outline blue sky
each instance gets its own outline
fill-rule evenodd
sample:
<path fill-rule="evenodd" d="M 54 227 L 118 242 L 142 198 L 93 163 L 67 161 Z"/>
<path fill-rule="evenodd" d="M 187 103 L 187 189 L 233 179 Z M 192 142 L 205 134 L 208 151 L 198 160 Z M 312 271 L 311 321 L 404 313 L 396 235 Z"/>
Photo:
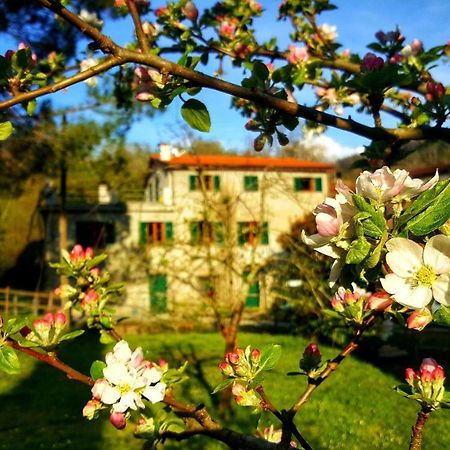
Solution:
<path fill-rule="evenodd" d="M 374 33 L 379 30 L 390 31 L 398 24 L 408 43 L 415 38 L 422 39 L 426 48 L 447 42 L 450 38 L 449 28 L 450 18 L 450 2 L 439 0 L 376 0 L 342 0 L 334 2 L 339 9 L 325 13 L 319 17 L 318 23 L 328 23 L 337 26 L 338 40 L 346 48 L 364 53 L 366 44 L 374 40 Z M 244 120 L 238 112 L 230 109 L 230 98 L 226 95 L 210 91 L 204 91 L 197 97 L 207 105 L 211 115 L 212 125 L 210 134 L 198 133 L 202 138 L 221 141 L 225 147 L 241 150 L 248 149 L 255 134 L 244 130 Z M 183 134 L 177 125 L 182 124 L 178 102 L 174 102 L 165 113 L 156 115 L 156 117 L 136 123 L 127 135 L 127 141 L 131 143 L 136 142 L 148 145 L 155 148 L 160 141 L 176 141 L 179 135 Z M 261 2 L 266 12 L 256 22 L 257 35 L 262 39 L 268 39 L 275 35 L 278 39 L 280 46 L 286 45 L 288 41 L 289 25 L 285 22 L 276 22 L 279 1 L 264 0 Z M 342 150 L 343 154 L 368 143 L 365 139 L 337 130 L 329 130 L 325 135 L 336 142 L 334 152 Z M 104 31 L 123 45 L 130 40 L 130 29 L 124 22 L 122 25 L 114 24 L 106 27 Z M 70 104 L 82 94 L 83 88 L 71 88 L 54 97 L 58 105 Z M 239 83 L 241 72 L 226 67 L 224 79 Z M 434 72 L 435 77 L 446 83 L 450 81 L 448 66 Z M 211 6 L 214 2 L 202 0 L 196 0 L 199 9 Z M 296 97 L 307 104 L 311 97 L 305 94 L 301 94 Z M 164 1 L 153 1 L 152 5 L 156 7 L 162 5 Z M 4 51 L 5 43 L 0 43 L 0 50 Z M 351 113 L 349 109 L 345 114 Z"/>

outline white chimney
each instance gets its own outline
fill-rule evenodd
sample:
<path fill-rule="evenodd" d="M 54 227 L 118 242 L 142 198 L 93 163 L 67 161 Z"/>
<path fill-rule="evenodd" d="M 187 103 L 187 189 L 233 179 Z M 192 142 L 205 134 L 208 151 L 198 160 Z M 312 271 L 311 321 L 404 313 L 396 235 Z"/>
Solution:
<path fill-rule="evenodd" d="M 161 143 L 159 147 L 160 153 L 160 160 L 163 161 L 168 161 L 171 159 L 172 155 L 172 149 L 170 144 L 162 143 Z"/>
<path fill-rule="evenodd" d="M 98 203 L 101 204 L 107 204 L 111 203 L 112 199 L 112 196 L 109 187 L 106 183 L 100 183 L 98 186 Z"/>

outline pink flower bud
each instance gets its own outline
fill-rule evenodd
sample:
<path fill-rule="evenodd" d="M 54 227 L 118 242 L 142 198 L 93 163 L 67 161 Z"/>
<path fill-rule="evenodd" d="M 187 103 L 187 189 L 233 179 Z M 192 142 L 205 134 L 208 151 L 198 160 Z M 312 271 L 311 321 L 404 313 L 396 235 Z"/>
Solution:
<path fill-rule="evenodd" d="M 51 328 L 51 324 L 47 321 L 43 319 L 37 319 L 33 321 L 33 327 L 40 333 L 41 331 L 48 330 Z"/>
<path fill-rule="evenodd" d="M 407 320 L 407 328 L 420 331 L 424 329 L 426 325 L 428 325 L 433 319 L 431 312 L 428 308 L 422 308 L 424 309 L 416 310 L 410 314 Z"/>
<path fill-rule="evenodd" d="M 389 58 L 389 63 L 392 64 L 398 64 L 402 62 L 403 60 L 403 55 L 398 53 L 395 54 Z"/>
<path fill-rule="evenodd" d="M 91 269 L 90 272 L 93 276 L 97 278 L 100 277 L 101 271 L 98 267 L 95 267 Z"/>
<path fill-rule="evenodd" d="M 102 405 L 101 404 L 98 400 L 92 399 L 88 401 L 84 407 L 82 412 L 83 416 L 90 420 L 94 419 L 95 415 L 96 412 L 100 409 Z"/>
<path fill-rule="evenodd" d="M 226 358 L 230 363 L 235 365 L 238 364 L 240 356 L 236 353 L 235 353 L 230 352 L 226 354 Z"/>
<path fill-rule="evenodd" d="M 49 325 L 53 325 L 55 321 L 55 317 L 53 313 L 50 312 L 45 314 L 42 320 L 49 324 Z"/>
<path fill-rule="evenodd" d="M 339 299 L 335 297 L 334 296 L 331 300 L 331 307 L 337 312 L 342 312 L 344 311 L 344 307 L 342 301 Z"/>
<path fill-rule="evenodd" d="M 381 30 L 376 33 L 375 34 L 376 39 L 381 42 L 384 43 L 386 42 L 386 34 L 382 31 Z"/>
<path fill-rule="evenodd" d="M 5 58 L 8 60 L 11 60 L 15 53 L 15 51 L 11 50 L 7 50 L 5 54 Z"/>
<path fill-rule="evenodd" d="M 413 369 L 411 368 L 407 368 L 405 371 L 405 380 L 406 380 L 408 384 L 413 385 L 416 375 Z"/>
<path fill-rule="evenodd" d="M 245 125 L 245 129 L 249 130 L 250 131 L 257 131 L 259 127 L 259 126 L 258 122 L 252 119 L 249 119 Z"/>
<path fill-rule="evenodd" d="M 155 10 L 155 15 L 156 17 L 160 17 L 167 14 L 168 12 L 168 8 L 166 7 L 160 7 Z"/>
<path fill-rule="evenodd" d="M 163 359 L 159 359 L 158 364 L 163 371 L 167 370 L 169 365 L 167 361 Z"/>
<path fill-rule="evenodd" d="M 75 245 L 69 255 L 71 263 L 72 262 L 77 262 L 85 257 L 85 253 L 83 248 L 81 245 L 77 244 L 78 245 Z"/>
<path fill-rule="evenodd" d="M 256 363 L 259 362 L 259 361 L 261 357 L 261 351 L 258 349 L 256 348 L 252 350 L 251 354 L 251 358 L 252 362 Z"/>
<path fill-rule="evenodd" d="M 85 251 L 85 256 L 84 254 L 85 259 L 92 259 L 94 255 L 94 251 L 92 247 L 87 247 Z"/>
<path fill-rule="evenodd" d="M 232 392 L 234 396 L 242 396 L 246 391 L 245 387 L 242 385 L 238 383 L 234 383 L 232 386 Z"/>
<path fill-rule="evenodd" d="M 303 355 L 306 356 L 310 357 L 321 358 L 321 354 L 318 345 L 313 343 L 310 343 L 305 349 Z"/>
<path fill-rule="evenodd" d="M 424 359 L 423 359 L 420 367 L 419 370 L 422 371 L 431 373 L 439 366 L 437 362 L 432 358 L 426 358 Z"/>
<path fill-rule="evenodd" d="M 126 425 L 126 419 L 125 414 L 124 414 L 120 412 L 115 412 L 110 415 L 110 421 L 113 426 L 119 430 L 125 429 Z"/>
<path fill-rule="evenodd" d="M 383 69 L 384 65 L 384 62 L 382 58 L 377 56 L 374 54 L 369 52 L 365 55 L 361 64 L 360 67 L 362 72 L 370 72 L 379 70 Z"/>
<path fill-rule="evenodd" d="M 65 326 L 67 322 L 67 318 L 64 312 L 60 311 L 54 314 L 54 321 L 55 325 L 61 327 L 61 328 Z"/>
<path fill-rule="evenodd" d="M 366 303 L 366 309 L 369 309 L 379 311 L 383 311 L 389 307 L 392 303 L 391 295 L 384 291 L 378 291 L 371 295 L 368 299 Z"/>
<path fill-rule="evenodd" d="M 426 85 L 426 97 L 428 101 L 439 101 L 445 94 L 445 88 L 442 83 L 437 83 L 432 81 L 428 81 Z"/>
<path fill-rule="evenodd" d="M 94 399 L 100 401 L 104 392 L 106 388 L 108 388 L 109 384 L 107 380 L 103 378 L 98 378 L 95 382 L 91 390 Z"/>
<path fill-rule="evenodd" d="M 122 7 L 126 6 L 126 0 L 115 0 L 115 6 L 118 7 Z"/>
<path fill-rule="evenodd" d="M 192 21 L 196 20 L 198 16 L 198 10 L 194 3 L 192 1 L 188 1 L 183 8 L 182 11 L 186 18 Z"/>
<path fill-rule="evenodd" d="M 309 54 L 308 49 L 306 46 L 300 47 L 295 46 L 297 45 L 292 44 L 288 46 L 288 52 L 286 58 L 289 63 L 295 65 L 301 62 L 306 62 L 309 58 Z"/>

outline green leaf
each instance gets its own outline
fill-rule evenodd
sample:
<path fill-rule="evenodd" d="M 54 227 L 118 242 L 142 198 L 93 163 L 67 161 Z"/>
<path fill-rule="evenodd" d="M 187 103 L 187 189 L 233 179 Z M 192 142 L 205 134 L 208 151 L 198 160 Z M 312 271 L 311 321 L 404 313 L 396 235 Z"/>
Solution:
<path fill-rule="evenodd" d="M 0 370 L 6 373 L 11 375 L 20 373 L 20 363 L 16 353 L 11 347 L 5 346 L 0 346 Z"/>
<path fill-rule="evenodd" d="M 0 141 L 5 140 L 12 134 L 14 128 L 13 127 L 11 122 L 8 121 L 0 123 Z"/>
<path fill-rule="evenodd" d="M 92 364 L 90 368 L 90 374 L 92 379 L 95 380 L 104 377 L 103 370 L 106 366 L 106 365 L 105 361 L 95 360 Z"/>
<path fill-rule="evenodd" d="M 278 362 L 281 356 L 282 351 L 280 345 L 271 345 L 264 347 L 261 351 L 261 356 L 259 366 L 261 370 L 270 370 L 274 368 Z"/>
<path fill-rule="evenodd" d="M 360 220 L 360 224 L 362 225 L 365 235 L 376 239 L 381 238 L 386 229 L 386 221 L 384 215 L 382 211 L 376 208 L 369 203 L 361 196 L 354 194 L 353 199 L 354 203 L 358 210 L 369 214 L 369 216 L 365 216 L 364 220 Z"/>
<path fill-rule="evenodd" d="M 26 111 L 28 116 L 31 116 L 33 113 L 36 107 L 36 100 L 32 100 L 28 102 L 27 101 L 26 107 Z"/>
<path fill-rule="evenodd" d="M 439 325 L 450 326 L 450 307 L 443 305 L 441 305 L 439 309 L 433 314 L 433 321 Z"/>
<path fill-rule="evenodd" d="M 98 255 L 89 260 L 86 260 L 85 267 L 89 270 L 97 266 L 102 262 L 106 260 L 108 256 L 105 254 L 101 254 L 99 255 Z"/>
<path fill-rule="evenodd" d="M 84 330 L 77 330 L 70 332 L 63 335 L 58 339 L 59 341 L 59 342 L 71 340 L 76 338 L 84 333 Z"/>
<path fill-rule="evenodd" d="M 181 115 L 188 125 L 197 130 L 203 132 L 209 132 L 211 125 L 210 116 L 208 111 L 205 105 L 201 102 L 195 99 L 190 99 L 185 102 L 181 108 Z"/>
<path fill-rule="evenodd" d="M 362 236 L 355 240 L 351 244 L 345 260 L 346 264 L 358 264 L 362 262 L 368 255 L 371 248 L 370 243 Z"/>
<path fill-rule="evenodd" d="M 417 236 L 422 236 L 430 233 L 438 228 L 446 222 L 450 217 L 450 185 L 448 182 L 447 185 L 426 209 L 407 222 L 406 229 Z"/>
<path fill-rule="evenodd" d="M 450 179 L 448 180 L 440 181 L 432 188 L 425 191 L 418 196 L 411 204 L 401 215 L 396 222 L 396 229 L 410 220 L 428 207 L 433 203 L 438 200 L 441 195 L 446 195 L 445 191 L 450 188 Z"/>
<path fill-rule="evenodd" d="M 235 380 L 234 378 L 228 378 L 217 385 L 215 389 L 213 390 L 212 394 L 215 394 L 225 389 L 232 384 Z"/>
<path fill-rule="evenodd" d="M 269 77 L 270 73 L 266 65 L 263 63 L 259 61 L 255 61 L 253 65 L 253 70 L 252 72 L 254 76 L 263 81 L 267 80 Z"/>
<path fill-rule="evenodd" d="M 101 330 L 100 333 L 100 340 L 99 338 L 100 343 L 105 344 L 109 344 L 114 343 L 116 342 L 114 338 L 105 330 Z"/>

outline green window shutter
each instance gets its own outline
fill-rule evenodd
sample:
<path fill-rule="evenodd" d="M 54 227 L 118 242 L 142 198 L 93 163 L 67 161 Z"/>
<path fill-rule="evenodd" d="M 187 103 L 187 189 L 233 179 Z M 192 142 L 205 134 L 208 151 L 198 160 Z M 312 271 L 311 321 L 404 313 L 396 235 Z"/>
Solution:
<path fill-rule="evenodd" d="M 244 176 L 244 187 L 245 191 L 258 191 L 258 177 L 256 176 Z"/>
<path fill-rule="evenodd" d="M 219 243 L 219 245 L 224 243 L 224 231 L 223 222 L 215 222 L 214 227 L 215 225 L 215 240 L 218 245 Z"/>
<path fill-rule="evenodd" d="M 193 244 L 197 244 L 199 243 L 200 229 L 200 223 L 198 222 L 191 222 L 190 226 L 191 238 L 191 243 Z"/>
<path fill-rule="evenodd" d="M 171 222 L 166 222 L 165 225 L 165 235 L 166 241 L 170 241 L 173 240 L 173 223 Z"/>
<path fill-rule="evenodd" d="M 161 274 L 156 274 L 149 277 L 150 304 L 151 312 L 156 313 L 162 313 L 167 312 L 167 289 L 168 285 L 166 276 Z"/>
<path fill-rule="evenodd" d="M 214 178 L 214 190 L 217 192 L 221 191 L 220 190 L 220 177 L 219 175 L 215 175 Z"/>
<path fill-rule="evenodd" d="M 298 177 L 294 178 L 294 191 L 296 192 L 300 192 L 302 189 L 302 179 Z"/>
<path fill-rule="evenodd" d="M 142 245 L 146 244 L 147 242 L 147 233 L 148 223 L 144 222 L 140 222 L 139 233 L 139 244 Z"/>
<path fill-rule="evenodd" d="M 245 302 L 246 307 L 259 307 L 260 303 L 260 294 L 259 281 L 257 280 L 250 284 L 248 288 L 248 293 Z M 243 280 L 247 280 L 249 273 L 244 271 L 243 276 Z"/>
<path fill-rule="evenodd" d="M 322 192 L 322 178 L 315 178 L 315 191 L 318 192 Z"/>
<path fill-rule="evenodd" d="M 238 222 L 238 243 L 241 247 L 242 246 L 247 242 L 245 230 L 246 224 L 245 222 Z"/>
<path fill-rule="evenodd" d="M 189 175 L 189 190 L 191 191 L 195 191 L 197 186 L 197 175 Z"/>
<path fill-rule="evenodd" d="M 269 229 L 268 222 L 264 222 L 262 226 L 261 233 L 261 244 L 266 245 L 270 244 L 269 243 Z"/>

